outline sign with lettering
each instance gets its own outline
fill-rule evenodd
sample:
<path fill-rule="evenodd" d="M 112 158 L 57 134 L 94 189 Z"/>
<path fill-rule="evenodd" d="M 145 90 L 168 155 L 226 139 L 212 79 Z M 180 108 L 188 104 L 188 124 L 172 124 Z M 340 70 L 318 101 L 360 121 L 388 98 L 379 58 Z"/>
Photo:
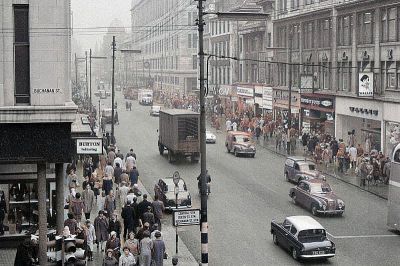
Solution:
<path fill-rule="evenodd" d="M 330 97 L 321 96 L 313 95 L 315 96 L 307 95 L 301 95 L 301 100 L 300 98 L 301 103 L 301 107 L 309 109 L 319 109 L 317 110 L 323 109 L 328 111 L 332 111 L 334 108 L 334 99 Z"/>
<path fill-rule="evenodd" d="M 271 87 L 263 87 L 263 97 L 262 95 L 263 101 L 263 105 L 262 103 L 263 108 L 272 110 L 273 106 L 273 100 L 272 102 L 273 94 L 273 88 Z"/>
<path fill-rule="evenodd" d="M 34 94 L 53 94 L 62 93 L 62 89 L 58 88 L 34 88 L 32 89 Z"/>
<path fill-rule="evenodd" d="M 373 73 L 359 73 L 359 85 L 358 96 L 363 97 L 369 97 L 373 96 L 374 92 L 373 87 L 374 82 L 373 77 L 374 79 Z"/>
<path fill-rule="evenodd" d="M 198 209 L 187 209 L 183 210 L 174 210 L 173 221 L 174 226 L 180 226 L 195 225 L 199 225 L 200 223 L 200 210 Z"/>
<path fill-rule="evenodd" d="M 237 87 L 237 95 L 240 96 L 249 97 L 253 98 L 254 96 L 254 92 L 253 88 L 243 87 Z"/>
<path fill-rule="evenodd" d="M 77 154 L 102 154 L 102 146 L 103 148 L 102 139 L 100 138 L 79 138 L 76 140 Z"/>

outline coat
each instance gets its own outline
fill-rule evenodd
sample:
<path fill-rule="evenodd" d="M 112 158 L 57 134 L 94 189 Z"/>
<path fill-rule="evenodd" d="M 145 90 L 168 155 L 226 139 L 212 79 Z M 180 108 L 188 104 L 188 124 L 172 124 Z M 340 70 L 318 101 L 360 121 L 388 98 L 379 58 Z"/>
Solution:
<path fill-rule="evenodd" d="M 164 241 L 160 239 L 155 239 L 157 240 L 153 240 L 152 260 L 154 261 L 154 265 L 158 266 L 162 266 L 163 264 L 164 255 L 165 249 L 165 245 Z"/>
<path fill-rule="evenodd" d="M 95 205 L 95 197 L 94 193 L 91 189 L 87 190 L 85 189 L 82 193 L 82 199 L 85 205 L 84 208 L 84 213 L 91 213 L 92 210 Z"/>
<path fill-rule="evenodd" d="M 136 265 L 136 261 L 134 256 L 130 253 L 129 253 L 127 257 L 124 252 L 120 257 L 119 262 L 119 266 L 134 266 Z"/>
<path fill-rule="evenodd" d="M 105 258 L 104 258 L 103 262 L 103 266 L 113 266 L 118 265 L 118 261 L 117 260 L 115 257 L 107 257 Z"/>
<path fill-rule="evenodd" d="M 106 217 L 102 218 L 96 217 L 94 221 L 94 225 L 96 233 L 96 237 L 97 241 L 107 241 L 109 237 L 108 233 L 108 229 L 109 225 L 108 220 Z"/>

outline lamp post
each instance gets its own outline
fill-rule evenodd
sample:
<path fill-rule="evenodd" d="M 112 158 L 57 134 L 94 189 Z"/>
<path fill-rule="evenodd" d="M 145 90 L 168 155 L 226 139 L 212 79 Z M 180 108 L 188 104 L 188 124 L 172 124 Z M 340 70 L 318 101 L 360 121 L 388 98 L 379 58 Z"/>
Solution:
<path fill-rule="evenodd" d="M 174 191 L 175 193 L 175 203 L 176 211 L 178 211 L 178 202 L 179 186 L 178 186 L 180 179 L 180 175 L 178 171 L 175 171 L 173 175 L 173 182 L 175 185 Z M 175 228 L 177 229 L 175 230 L 176 236 L 176 240 L 175 238 L 176 246 L 176 254 L 178 254 L 178 227 L 176 224 Z"/>
<path fill-rule="evenodd" d="M 93 109 L 91 108 L 93 107 L 92 100 L 92 59 L 107 59 L 107 57 L 101 56 L 92 56 L 92 49 L 90 49 L 89 54 L 89 91 L 90 109 L 91 113 Z"/>
<path fill-rule="evenodd" d="M 205 87 L 205 76 L 204 72 L 205 68 L 204 63 L 204 28 L 204 20 L 203 16 L 208 14 L 217 15 L 218 19 L 235 20 L 263 20 L 270 15 L 269 14 L 261 13 L 239 12 L 229 12 L 205 13 L 203 10 L 203 3 L 205 0 L 198 0 L 198 19 L 197 23 L 199 36 L 198 40 L 199 44 L 198 45 L 199 49 L 198 53 L 199 57 L 199 70 L 200 92 L 200 142 L 201 164 L 201 172 L 200 176 L 201 184 L 201 254 L 201 265 L 208 265 L 208 229 L 207 206 L 207 199 L 206 158 L 206 124 L 205 101 L 205 96 L 206 92 Z"/>

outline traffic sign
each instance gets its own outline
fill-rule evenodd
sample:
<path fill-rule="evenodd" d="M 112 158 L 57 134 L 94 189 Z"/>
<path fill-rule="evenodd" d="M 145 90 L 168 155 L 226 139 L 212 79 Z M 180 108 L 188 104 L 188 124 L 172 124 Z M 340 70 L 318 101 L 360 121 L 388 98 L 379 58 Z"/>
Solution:
<path fill-rule="evenodd" d="M 198 225 L 200 224 L 200 209 L 187 209 L 183 210 L 174 210 L 173 219 L 173 225 L 176 226 Z"/>

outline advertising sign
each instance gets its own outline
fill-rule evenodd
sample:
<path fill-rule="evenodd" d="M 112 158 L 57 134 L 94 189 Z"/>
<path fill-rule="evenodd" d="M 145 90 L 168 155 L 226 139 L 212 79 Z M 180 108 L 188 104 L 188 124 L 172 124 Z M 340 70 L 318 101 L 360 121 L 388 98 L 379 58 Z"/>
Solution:
<path fill-rule="evenodd" d="M 103 148 L 102 139 L 100 138 L 80 138 L 76 140 L 77 154 L 102 154 L 102 146 Z"/>
<path fill-rule="evenodd" d="M 254 92 L 253 88 L 243 87 L 237 87 L 237 94 L 238 96 L 251 97 L 251 98 L 254 97 Z"/>
<path fill-rule="evenodd" d="M 200 223 L 200 210 L 198 209 L 187 209 L 185 210 L 174 210 L 173 218 L 173 222 L 174 226 L 180 226 L 195 225 L 199 225 Z"/>
<path fill-rule="evenodd" d="M 369 97 L 373 96 L 374 91 L 373 88 L 374 81 L 373 78 L 373 73 L 359 73 L 359 83 L 358 96 L 363 97 Z"/>
<path fill-rule="evenodd" d="M 262 104 L 263 108 L 272 110 L 273 106 L 273 88 L 271 87 L 263 87 L 263 94 L 262 99 L 263 97 L 263 102 Z"/>

